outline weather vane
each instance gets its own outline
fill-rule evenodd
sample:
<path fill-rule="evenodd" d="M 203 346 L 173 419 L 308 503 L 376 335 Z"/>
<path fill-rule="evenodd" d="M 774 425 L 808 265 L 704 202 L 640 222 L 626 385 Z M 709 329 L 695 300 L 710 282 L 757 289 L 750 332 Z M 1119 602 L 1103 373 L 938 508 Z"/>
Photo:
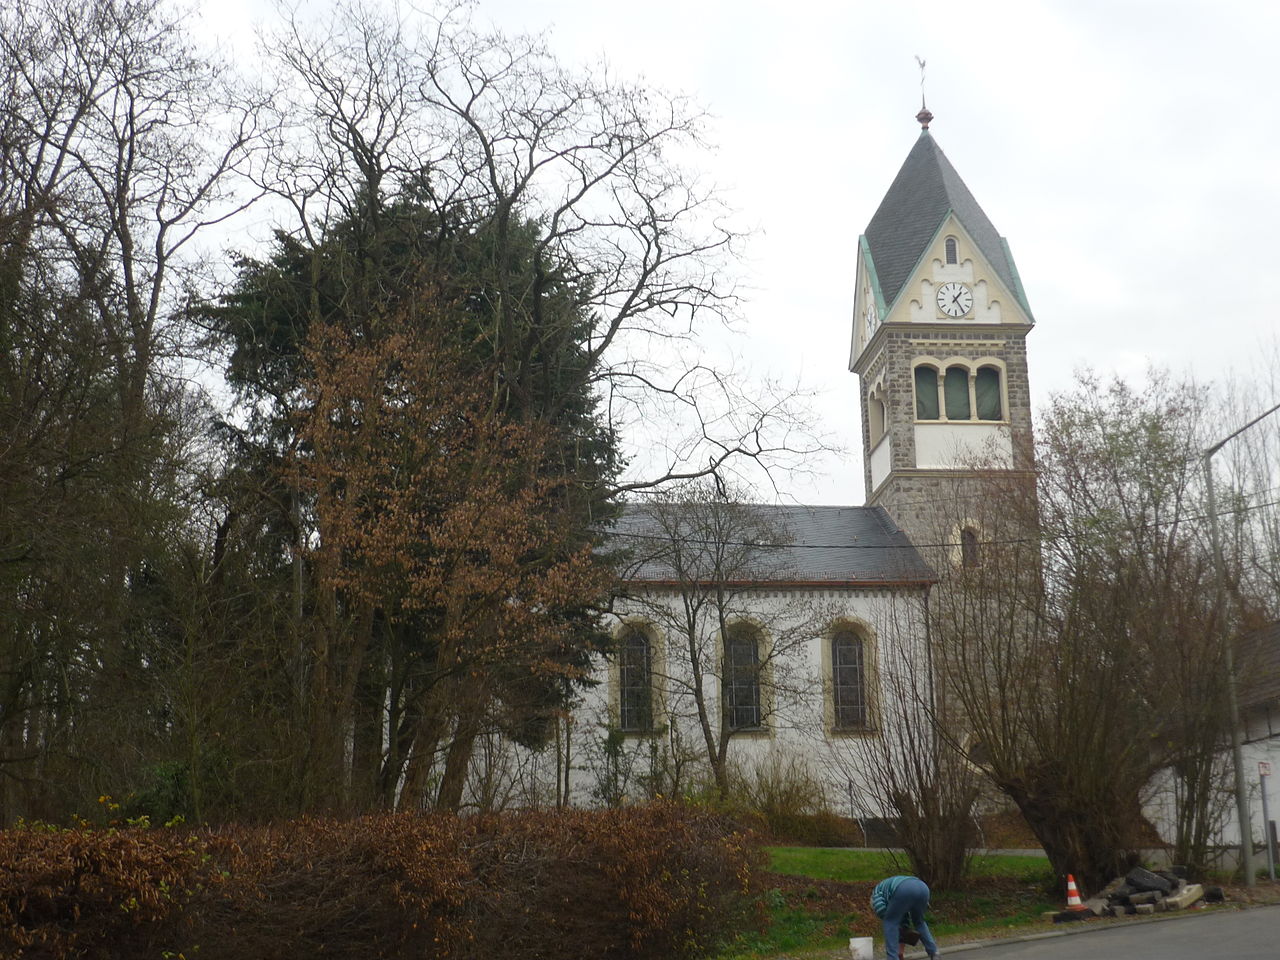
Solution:
<path fill-rule="evenodd" d="M 920 69 L 921 101 L 921 109 L 916 117 L 925 131 L 929 128 L 929 122 L 934 118 L 925 103 L 925 75 L 926 61 L 916 54 L 915 59 Z"/>

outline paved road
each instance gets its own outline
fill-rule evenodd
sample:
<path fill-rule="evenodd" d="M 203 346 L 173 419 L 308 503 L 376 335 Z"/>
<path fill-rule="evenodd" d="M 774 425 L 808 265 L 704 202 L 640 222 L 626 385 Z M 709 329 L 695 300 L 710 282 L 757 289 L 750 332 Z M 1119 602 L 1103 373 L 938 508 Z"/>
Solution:
<path fill-rule="evenodd" d="M 1276 960 L 1280 955 L 1280 906 L 1267 906 L 1243 910 L 1220 911 L 1200 916 L 1112 925 L 1034 941 L 997 944 L 953 953 L 955 960 L 1219 960 Z M 948 953 L 944 940 L 944 956 Z"/>

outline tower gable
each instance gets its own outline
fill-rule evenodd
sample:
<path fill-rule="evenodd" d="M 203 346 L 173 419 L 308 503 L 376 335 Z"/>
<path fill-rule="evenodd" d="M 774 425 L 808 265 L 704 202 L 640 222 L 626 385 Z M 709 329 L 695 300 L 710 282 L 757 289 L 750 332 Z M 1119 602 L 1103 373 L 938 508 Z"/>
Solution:
<path fill-rule="evenodd" d="M 951 325 L 994 324 L 1016 324 L 1030 326 L 1032 322 L 1007 246 L 1001 238 L 1001 263 L 1009 268 L 1003 271 L 989 259 L 986 252 L 965 227 L 958 215 L 949 211 L 928 244 L 922 250 L 916 265 L 898 292 L 896 300 L 887 312 L 886 321 Z M 959 316 L 950 316 L 940 308 L 937 298 L 939 288 L 948 283 L 960 283 L 971 296 L 972 305 Z"/>
<path fill-rule="evenodd" d="M 1031 316 L 1006 244 L 948 159 L 925 128 L 918 138 L 865 231 L 866 246 L 878 277 L 881 299 L 892 310 L 911 274 L 916 270 L 924 253 L 939 232 L 948 213 L 954 215 L 1007 289 L 1016 295 L 1027 318 Z"/>

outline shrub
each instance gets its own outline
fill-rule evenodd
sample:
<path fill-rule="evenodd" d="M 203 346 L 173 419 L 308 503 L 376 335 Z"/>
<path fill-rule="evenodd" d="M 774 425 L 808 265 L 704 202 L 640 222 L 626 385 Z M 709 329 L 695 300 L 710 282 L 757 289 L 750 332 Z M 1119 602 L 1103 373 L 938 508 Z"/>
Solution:
<path fill-rule="evenodd" d="M 826 789 L 824 783 L 814 775 L 806 762 L 793 754 L 786 757 L 771 755 L 767 761 L 755 765 L 747 775 L 736 774 L 734 778 L 734 793 L 747 808 L 757 811 L 767 817 L 783 814 L 813 814 L 827 809 Z"/>
<path fill-rule="evenodd" d="M 251 957 L 261 960 L 317 954 L 336 957 L 459 956 L 455 945 L 468 939 L 471 921 L 466 905 L 470 872 L 461 840 L 463 831 L 455 818 L 382 814 L 348 820 L 308 819 L 283 824 L 221 831 L 235 840 L 235 855 L 222 862 L 235 879 L 224 898 L 209 907 L 196 921 L 200 934 L 200 960 L 218 960 Z"/>
<path fill-rule="evenodd" d="M 42 960 L 176 955 L 211 960 L 252 957 L 258 960 L 314 955 L 357 960 L 414 956 L 466 960 L 503 956 L 572 960 L 602 957 L 681 958 L 704 955 L 750 917 L 758 853 L 747 837 L 722 816 L 669 803 L 602 811 L 529 812 L 469 818 L 388 814 L 345 820 L 309 819 L 281 825 L 211 831 L 139 830 L 8 831 L 0 834 L 0 955 Z"/>
<path fill-rule="evenodd" d="M 493 880 L 482 885 L 488 897 L 483 907 L 485 923 L 477 933 L 475 957 L 512 956 L 571 958 L 621 957 L 678 958 L 704 955 L 748 919 L 752 905 L 752 879 L 762 865 L 747 837 L 727 818 L 671 803 L 615 810 L 520 814 L 508 818 L 484 851 L 484 865 L 476 869 Z"/>
<path fill-rule="evenodd" d="M 99 830 L 82 827 L 64 830 L 40 826 L 0 831 L 0 956 L 39 960 L 69 957 L 120 958 L 158 956 L 166 950 L 176 953 L 192 945 L 189 917 L 193 899 L 208 895 L 219 879 L 205 851 L 184 834 L 167 830 L 155 831 L 142 828 Z"/>
<path fill-rule="evenodd" d="M 735 801 L 748 814 L 758 819 L 761 831 L 780 844 L 840 847 L 865 845 L 863 830 L 856 821 L 833 813 L 828 806 L 825 786 L 802 759 L 794 756 L 775 757 L 757 765 L 746 775 L 736 774 L 734 780 Z"/>

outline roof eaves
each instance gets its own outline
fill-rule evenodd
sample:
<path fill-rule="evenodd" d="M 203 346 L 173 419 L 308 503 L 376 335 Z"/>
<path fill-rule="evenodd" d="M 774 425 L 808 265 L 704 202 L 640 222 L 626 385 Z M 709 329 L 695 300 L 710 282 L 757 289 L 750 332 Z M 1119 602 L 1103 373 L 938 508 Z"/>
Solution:
<path fill-rule="evenodd" d="M 1029 322 L 1033 324 L 1035 323 L 1017 267 L 1006 239 L 1002 236 L 1000 241 L 1015 287 L 1013 291 L 1024 311 Z"/>
<path fill-rule="evenodd" d="M 865 234 L 860 234 L 859 239 L 859 247 L 867 267 L 869 283 L 874 296 L 879 319 L 883 320 L 887 314 L 886 306 L 878 275 L 868 239 Z"/>
<path fill-rule="evenodd" d="M 720 586 L 725 588 L 742 589 L 758 588 L 762 590 L 836 588 L 871 588 L 880 589 L 902 587 L 927 587 L 938 582 L 936 577 L 915 576 L 901 579 L 815 579 L 737 580 L 704 583 L 675 579 L 628 579 L 627 584 L 650 588 L 693 589 L 709 586 Z"/>

